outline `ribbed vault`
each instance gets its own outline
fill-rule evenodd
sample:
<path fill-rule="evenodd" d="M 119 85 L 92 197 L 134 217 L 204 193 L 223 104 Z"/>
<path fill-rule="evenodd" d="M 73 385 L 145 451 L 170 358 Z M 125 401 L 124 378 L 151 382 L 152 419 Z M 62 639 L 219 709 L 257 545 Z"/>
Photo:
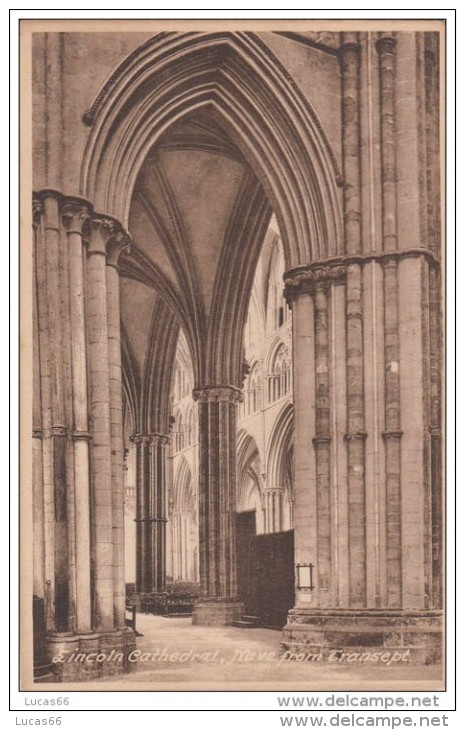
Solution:
<path fill-rule="evenodd" d="M 172 127 L 150 152 L 142 166 L 134 189 L 129 222 L 136 250 L 132 262 L 126 262 L 124 271 L 128 276 L 151 281 L 151 285 L 166 302 L 184 329 L 191 351 L 197 385 L 223 383 L 240 386 L 243 355 L 241 346 L 242 334 L 256 263 L 271 213 L 269 204 L 261 185 L 240 153 L 209 117 L 205 113 L 193 115 Z"/>
<path fill-rule="evenodd" d="M 136 433 L 169 433 L 170 404 L 169 400 L 173 367 L 179 330 L 179 326 L 173 311 L 148 283 L 143 283 L 136 279 L 125 277 L 121 278 L 122 338 L 122 356 L 123 384 L 127 404 L 131 412 L 131 419 Z"/>
<path fill-rule="evenodd" d="M 252 33 L 162 33 L 153 37 L 130 56 L 116 69 L 84 118 L 91 128 L 81 176 L 81 190 L 98 208 L 113 214 L 129 228 L 134 240 L 132 257 L 123 263 L 123 274 L 155 289 L 184 329 L 192 357 L 196 386 L 225 384 L 242 387 L 243 350 L 242 337 L 255 268 L 272 211 L 276 214 L 283 241 L 286 268 L 339 252 L 341 235 L 338 186 L 340 178 L 334 158 L 314 112 L 266 46 Z"/>
<path fill-rule="evenodd" d="M 265 190 L 277 217 L 283 240 L 287 267 L 303 264 L 314 258 L 337 252 L 341 238 L 341 230 L 337 186 L 341 181 L 333 154 L 315 113 L 268 47 L 253 33 L 160 33 L 138 48 L 116 69 L 84 117 L 85 122 L 92 127 L 81 171 L 81 191 L 101 209 L 108 211 L 127 224 L 133 191 L 139 171 L 148 153 L 173 124 L 195 110 L 213 110 L 227 136 L 247 160 Z"/>

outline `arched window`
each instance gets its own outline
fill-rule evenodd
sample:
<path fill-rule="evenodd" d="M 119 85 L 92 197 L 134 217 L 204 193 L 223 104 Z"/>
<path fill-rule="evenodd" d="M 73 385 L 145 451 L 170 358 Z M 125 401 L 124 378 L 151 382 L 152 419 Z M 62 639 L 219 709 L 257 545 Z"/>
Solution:
<path fill-rule="evenodd" d="M 268 402 L 273 402 L 289 394 L 291 387 L 291 373 L 290 360 L 288 350 L 284 343 L 281 343 L 276 350 L 271 360 L 271 365 L 268 377 Z"/>

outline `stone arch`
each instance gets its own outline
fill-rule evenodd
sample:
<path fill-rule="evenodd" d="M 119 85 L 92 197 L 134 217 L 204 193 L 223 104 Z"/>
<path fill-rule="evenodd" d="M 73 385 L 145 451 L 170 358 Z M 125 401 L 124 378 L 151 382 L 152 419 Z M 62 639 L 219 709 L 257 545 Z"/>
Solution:
<path fill-rule="evenodd" d="M 121 349 L 122 371 L 122 384 L 125 404 L 131 415 L 131 422 L 133 429 L 133 435 L 140 431 L 141 425 L 140 409 L 141 379 L 140 370 L 132 349 L 130 341 L 123 325 L 121 327 Z"/>
<path fill-rule="evenodd" d="M 256 485 L 259 492 L 261 495 L 260 478 L 260 474 L 253 468 L 252 464 L 257 458 L 261 464 L 261 455 L 258 446 L 253 437 L 245 429 L 241 428 L 238 433 L 237 440 L 237 472 L 238 476 L 237 505 L 244 503 L 246 495 L 243 493 L 243 489 L 249 484 L 248 475 Z"/>
<path fill-rule="evenodd" d="M 81 170 L 80 192 L 93 201 L 97 208 L 112 214 L 127 225 L 132 191 L 138 172 L 147 153 L 168 127 L 194 109 L 212 106 L 232 139 L 245 156 L 266 192 L 278 220 L 287 268 L 307 263 L 311 260 L 339 253 L 342 237 L 338 187 L 341 179 L 334 156 L 316 115 L 285 70 L 266 45 L 253 33 L 162 33 L 155 35 L 126 58 L 110 77 L 83 118 L 91 128 Z"/>
<path fill-rule="evenodd" d="M 174 478 L 173 509 L 179 512 L 188 512 L 197 510 L 193 484 L 193 477 L 191 468 L 185 458 L 181 456 Z"/>
<path fill-rule="evenodd" d="M 238 473 L 236 507 L 237 512 L 255 512 L 255 528 L 258 533 L 264 532 L 263 502 L 263 493 L 261 481 L 261 466 L 262 462 L 258 446 L 254 438 L 245 430 L 241 428 L 238 434 L 237 442 L 238 458 Z"/>
<path fill-rule="evenodd" d="M 259 412 L 262 406 L 262 397 L 263 381 L 261 363 L 254 357 L 249 364 L 249 371 L 244 382 L 243 391 L 243 399 L 239 407 L 239 411 L 240 417 L 246 417 Z"/>
<path fill-rule="evenodd" d="M 280 412 L 277 418 L 267 446 L 267 481 L 270 485 L 277 486 L 286 486 L 288 479 L 289 455 L 292 449 L 294 421 L 294 411 L 292 403 L 287 403 Z"/>
<path fill-rule="evenodd" d="M 245 355 L 252 345 L 252 339 L 257 339 L 257 333 L 264 341 L 265 333 L 266 316 L 265 303 L 259 292 L 258 287 L 254 284 L 251 290 L 247 315 L 246 322 L 244 329 L 244 341 Z M 249 362 L 250 367 L 253 363 Z"/>
<path fill-rule="evenodd" d="M 182 455 L 175 473 L 170 513 L 172 556 L 172 578 L 176 581 L 192 581 L 197 579 L 198 571 L 197 563 L 198 549 L 198 513 L 197 496 L 194 490 L 193 473 L 187 460 Z"/>
<path fill-rule="evenodd" d="M 289 361 L 289 355 L 286 343 L 279 338 L 274 343 L 269 354 L 268 363 L 268 371 L 271 373 L 280 373 L 286 361 Z"/>
<path fill-rule="evenodd" d="M 276 358 L 279 352 L 283 347 L 287 347 L 287 343 L 284 338 L 279 332 L 272 340 L 269 346 L 266 354 L 265 363 L 265 372 L 268 374 L 272 372 L 275 364 Z"/>
<path fill-rule="evenodd" d="M 148 431 L 168 435 L 170 428 L 170 404 L 171 376 L 175 359 L 177 342 L 179 337 L 179 326 L 174 315 L 167 304 L 159 297 L 154 308 L 150 325 L 149 344 L 145 367 L 141 405 L 141 412 Z"/>
<path fill-rule="evenodd" d="M 288 345 L 281 337 L 277 337 L 273 342 L 268 352 L 266 363 L 267 398 L 268 403 L 272 403 L 291 393 L 292 381 L 292 359 L 289 352 Z"/>
<path fill-rule="evenodd" d="M 266 293 L 266 325 L 267 331 L 274 331 L 283 325 L 287 318 L 287 306 L 283 294 L 282 281 L 282 277 L 284 273 L 284 258 L 283 251 L 279 235 L 275 234 L 271 249 L 271 254 L 269 260 Z M 283 311 L 279 312 L 280 308 Z"/>
<path fill-rule="evenodd" d="M 311 261 L 342 253 L 339 175 L 329 145 L 313 111 L 267 46 L 251 33 L 170 33 L 157 35 L 134 52 L 116 69 L 84 119 L 91 127 L 82 167 L 81 191 L 100 209 L 137 231 L 137 217 L 130 218 L 137 194 L 144 204 L 148 235 L 136 233 L 132 260 L 122 271 L 140 281 L 149 281 L 173 311 L 191 346 L 195 377 L 194 397 L 199 398 L 200 465 L 199 490 L 206 507 L 200 514 L 200 558 L 203 595 L 226 598 L 225 613 L 239 611 L 238 604 L 226 605 L 237 594 L 234 570 L 234 501 L 236 490 L 234 457 L 236 412 L 235 405 L 243 379 L 243 332 L 254 272 L 273 211 L 280 231 L 286 269 L 306 265 Z M 241 158 L 243 172 L 232 189 L 223 218 L 217 256 L 210 268 L 197 266 L 188 235 L 184 235 L 182 212 L 169 179 L 160 168 L 157 179 L 144 175 L 171 128 L 199 114 L 220 128 Z M 230 428 L 214 434 L 219 418 L 227 413 Z M 225 473 L 218 455 L 232 464 L 231 476 Z M 222 502 L 207 486 L 213 482 L 226 501 Z M 157 254 L 152 258 L 141 242 L 148 240 Z M 223 502 L 231 506 L 227 514 L 217 510 Z M 211 523 L 219 525 L 220 536 L 212 535 Z M 214 195 L 207 215 L 215 216 Z M 211 285 L 208 298 L 201 290 L 204 284 Z M 165 215 L 160 218 L 159 199 L 165 206 Z M 140 416 L 147 423 L 150 409 Z M 160 191 L 163 197 L 153 200 L 153 193 Z M 215 271 L 210 282 L 207 271 Z"/>

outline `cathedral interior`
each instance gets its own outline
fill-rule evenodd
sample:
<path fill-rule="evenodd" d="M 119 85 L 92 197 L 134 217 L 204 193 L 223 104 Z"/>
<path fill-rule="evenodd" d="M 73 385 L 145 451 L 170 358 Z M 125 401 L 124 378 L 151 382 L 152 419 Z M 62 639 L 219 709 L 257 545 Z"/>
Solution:
<path fill-rule="evenodd" d="M 37 679 L 52 675 L 55 681 L 85 681 L 133 670 L 127 659 L 138 640 L 128 615 L 158 608 L 189 611 L 193 625 L 206 627 L 259 625 L 280 630 L 281 651 L 407 651 L 415 665 L 442 663 L 442 316 L 439 122 L 439 34 L 435 32 L 135 32 L 40 32 L 31 34 L 33 165 L 33 357 L 32 450 L 34 667 Z M 120 663 L 53 663 L 56 654 L 112 652 L 124 657 Z"/>

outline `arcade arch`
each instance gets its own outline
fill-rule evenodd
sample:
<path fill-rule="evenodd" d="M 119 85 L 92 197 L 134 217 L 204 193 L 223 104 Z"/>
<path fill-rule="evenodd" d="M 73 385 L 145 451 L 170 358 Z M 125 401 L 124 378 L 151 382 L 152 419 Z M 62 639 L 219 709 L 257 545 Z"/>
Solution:
<path fill-rule="evenodd" d="M 311 50 L 326 53 L 333 97 L 341 115 L 331 132 L 343 167 L 343 180 L 323 128 L 309 101 L 321 101 L 318 89 L 303 92 L 272 51 L 278 42 L 273 34 L 233 33 L 159 33 L 136 48 L 112 73 L 83 117 L 89 128 L 80 179 L 80 198 L 51 189 L 47 172 L 33 201 L 36 287 L 35 365 L 41 386 L 35 393 L 34 453 L 37 494 L 47 512 L 35 586 L 44 601 L 44 577 L 50 586 L 48 628 L 53 640 L 69 630 L 76 644 L 92 630 L 103 644 L 114 629 L 124 632 L 124 512 L 122 391 L 131 422 L 130 448 L 135 466 L 136 588 L 141 593 L 164 590 L 169 484 L 182 475 L 183 505 L 188 501 L 187 471 L 176 472 L 171 459 L 176 422 L 182 435 L 193 410 L 172 411 L 172 379 L 181 329 L 191 361 L 199 460 L 190 478 L 198 488 L 200 597 L 193 616 L 196 624 L 230 624 L 244 611 L 237 590 L 235 555 L 235 507 L 252 503 L 257 473 L 262 491 L 272 496 L 269 515 L 285 493 L 292 494 L 296 563 L 314 565 L 311 604 L 305 591 L 298 591 L 284 636 L 287 647 L 324 633 L 327 623 L 350 635 L 373 619 L 373 635 L 382 646 L 386 629 L 420 626 L 441 605 L 440 496 L 441 473 L 439 228 L 435 205 L 434 120 L 422 84 L 432 90 L 434 46 L 424 35 L 346 32 L 334 35 L 332 47 Z M 252 396 L 241 425 L 256 444 L 261 464 L 237 474 L 238 407 L 244 386 L 253 395 L 262 375 L 261 408 Z M 65 88 L 47 60 L 47 47 L 60 51 L 52 40 L 42 45 L 52 91 L 38 84 L 36 111 L 44 128 L 52 116 L 55 132 L 61 119 L 48 113 Z M 278 271 L 282 267 L 290 317 L 279 297 Z M 183 435 L 175 449 L 180 459 L 189 447 Z M 85 507 L 66 515 L 67 498 Z M 39 135 L 37 158 L 51 152 Z M 68 181 L 66 165 L 53 180 Z M 270 309 L 273 315 L 272 333 L 264 321 Z M 412 149 L 425 151 L 410 166 Z M 288 402 L 294 403 L 292 440 Z M 283 254 L 272 247 L 279 233 Z M 257 342 L 263 353 L 251 357 Z"/>

